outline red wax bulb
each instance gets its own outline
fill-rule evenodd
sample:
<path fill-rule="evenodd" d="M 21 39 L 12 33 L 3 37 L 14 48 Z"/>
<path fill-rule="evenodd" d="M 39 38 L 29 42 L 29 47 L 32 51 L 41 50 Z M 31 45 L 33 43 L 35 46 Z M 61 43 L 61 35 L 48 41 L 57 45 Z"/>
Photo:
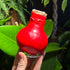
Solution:
<path fill-rule="evenodd" d="M 42 11 L 34 10 L 31 12 L 31 15 L 29 23 L 26 27 L 21 29 L 18 33 L 16 37 L 17 39 L 18 44 L 21 50 L 22 50 L 27 53 L 34 55 L 38 54 L 43 52 L 46 47 L 48 43 L 48 39 L 47 36 L 44 31 L 44 27 L 46 16 L 44 16 L 40 14 L 37 14 L 41 12 Z M 36 13 L 36 11 L 37 11 L 37 12 Z"/>

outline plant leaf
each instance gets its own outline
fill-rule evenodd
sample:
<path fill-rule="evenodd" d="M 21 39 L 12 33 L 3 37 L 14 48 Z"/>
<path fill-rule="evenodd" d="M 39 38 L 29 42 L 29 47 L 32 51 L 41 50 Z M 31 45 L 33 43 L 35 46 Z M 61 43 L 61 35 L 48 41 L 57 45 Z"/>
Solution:
<path fill-rule="evenodd" d="M 5 18 L 4 14 L 0 9 L 0 19 L 4 19 Z"/>
<path fill-rule="evenodd" d="M 47 60 L 43 61 L 41 68 L 41 70 L 55 70 L 56 64 L 56 59 L 57 58 L 53 57 Z"/>
<path fill-rule="evenodd" d="M 7 54 L 13 56 L 15 56 L 18 50 L 18 48 L 16 40 L 16 36 L 18 32 L 21 28 L 22 27 L 16 26 L 0 26 L 0 49 Z"/>
<path fill-rule="evenodd" d="M 56 66 L 55 70 L 61 70 L 62 68 L 62 66 L 58 60 L 56 60 Z"/>
<path fill-rule="evenodd" d="M 12 0 L 9 1 L 11 2 L 7 4 L 12 8 L 17 11 L 21 18 L 24 24 L 26 25 L 25 17 L 24 14 L 21 9 L 23 9 L 22 6 L 19 5 Z M 19 8 L 20 7 L 22 8 Z"/>
<path fill-rule="evenodd" d="M 6 5 L 6 3 L 4 3 L 4 0 L 0 0 L 0 4 L 1 8 L 5 11 L 8 16 L 9 14 L 8 12 L 9 10 Z"/>
<path fill-rule="evenodd" d="M 8 17 L 8 18 L 0 20 L 0 25 L 3 25 L 6 21 L 10 19 L 12 17 Z"/>
<path fill-rule="evenodd" d="M 41 0 L 41 3 L 43 3 L 43 0 Z"/>
<path fill-rule="evenodd" d="M 19 10 L 16 11 L 19 13 L 19 14 L 23 23 L 26 25 L 25 17 L 23 12 Z"/>
<path fill-rule="evenodd" d="M 23 8 L 23 10 L 29 14 L 30 15 L 32 14 L 28 11 L 26 10 L 28 9 Z"/>
<path fill-rule="evenodd" d="M 26 27 L 24 25 L 20 23 L 19 26 L 22 28 Z"/>
<path fill-rule="evenodd" d="M 41 70 L 55 70 L 56 66 L 56 62 L 57 56 L 56 58 L 56 53 L 47 53 L 45 57 L 46 58 L 43 62 L 41 68 Z"/>
<path fill-rule="evenodd" d="M 48 38 L 49 38 L 52 32 L 53 28 L 53 21 L 51 19 L 47 19 L 45 22 L 45 28 L 44 26 L 45 33 L 46 33 Z"/>
<path fill-rule="evenodd" d="M 56 51 L 64 49 L 67 49 L 64 47 L 58 47 L 61 45 L 59 43 L 51 42 L 53 43 L 48 43 L 47 48 L 46 46 L 45 52 L 48 52 L 46 53 Z"/>
<path fill-rule="evenodd" d="M 65 10 L 67 5 L 67 0 L 63 0 L 62 3 L 62 8 L 63 14 Z"/>
<path fill-rule="evenodd" d="M 49 0 L 44 0 L 44 6 L 46 6 L 49 2 Z"/>
<path fill-rule="evenodd" d="M 53 54 L 51 51 L 50 53 L 46 53 L 45 58 L 41 66 L 41 70 L 61 70 L 62 67 L 60 63 L 57 58 L 57 52 L 53 52 Z"/>

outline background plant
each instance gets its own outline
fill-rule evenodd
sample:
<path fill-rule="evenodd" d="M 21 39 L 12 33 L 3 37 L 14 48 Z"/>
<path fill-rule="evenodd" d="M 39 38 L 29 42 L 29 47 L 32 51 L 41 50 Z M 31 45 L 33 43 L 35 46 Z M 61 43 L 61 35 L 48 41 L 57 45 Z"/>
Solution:
<path fill-rule="evenodd" d="M 0 0 L 0 14 L 1 12 L 0 17 L 1 21 L 0 19 L 0 26 L 1 24 L 0 29 L 0 48 L 1 52 L 0 50 L 1 54 L 0 53 L 1 57 L 0 55 L 1 60 L 0 63 L 4 63 L 2 64 L 0 64 L 2 68 L 3 65 L 5 68 L 5 70 L 8 69 L 6 70 L 10 70 L 13 63 L 14 57 L 16 54 L 18 50 L 18 47 L 16 41 L 16 35 L 21 28 L 24 28 L 27 23 L 26 19 L 25 18 L 24 11 L 25 11 L 30 14 L 27 10 L 27 6 L 26 4 L 29 0 Z M 50 41 L 50 36 L 52 32 L 53 26 L 53 21 L 51 19 L 47 19 L 45 23 L 46 23 L 45 25 L 45 29 L 44 29 L 49 39 L 49 42 L 47 48 L 45 49 L 46 53 L 46 55 L 42 64 L 42 68 L 40 69 L 45 70 L 45 69 L 48 70 L 61 70 L 62 68 L 62 65 L 64 66 L 66 66 L 66 62 L 64 61 L 63 61 L 65 56 L 66 56 L 66 60 L 68 60 L 70 58 L 69 55 L 69 49 L 70 51 L 69 47 L 66 47 L 69 45 L 70 41 L 69 36 L 70 36 L 70 32 L 69 31 L 65 32 L 64 29 L 67 27 L 68 29 L 69 25 L 69 22 L 68 24 L 69 20 L 59 31 L 61 31 L 61 35 L 58 35 L 58 40 L 55 42 L 51 41 L 53 40 Z M 23 24 L 19 24 L 19 26 L 15 26 L 11 25 L 9 26 L 5 25 L 7 20 L 11 19 L 11 17 L 7 17 L 10 15 L 9 12 L 12 8 L 13 10 L 17 11 L 20 16 L 20 17 L 23 22 Z M 65 9 L 67 4 L 67 0 L 63 0 L 62 5 L 62 7 L 63 13 Z M 42 3 L 44 4 L 45 8 L 46 6 L 49 2 L 49 0 L 42 0 Z M 4 62 L 4 58 L 6 58 L 5 60 Z M 32 4 L 32 0 L 29 1 L 31 1 Z M 69 66 L 66 67 L 69 68 Z M 61 62 L 62 64 L 61 66 Z M 68 25 L 68 28 L 67 26 Z M 10 67 L 7 67 L 8 66 Z"/>
<path fill-rule="evenodd" d="M 27 10 L 27 6 L 26 3 L 30 0 L 0 0 L 0 19 L 4 19 L 7 18 L 7 17 L 9 14 L 10 9 L 13 9 L 17 11 L 20 16 L 21 19 L 26 26 L 26 22 L 24 12 L 25 11 L 30 14 Z M 62 5 L 62 7 L 63 13 L 67 5 L 67 0 L 63 0 Z M 41 3 L 45 4 L 43 5 L 46 6 L 49 2 L 49 0 L 41 0 Z M 32 0 L 29 1 L 32 3 Z"/>

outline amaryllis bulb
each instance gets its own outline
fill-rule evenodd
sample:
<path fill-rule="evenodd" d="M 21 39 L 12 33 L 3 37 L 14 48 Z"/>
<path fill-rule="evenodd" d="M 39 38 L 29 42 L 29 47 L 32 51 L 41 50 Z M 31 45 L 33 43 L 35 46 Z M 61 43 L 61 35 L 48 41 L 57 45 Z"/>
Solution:
<path fill-rule="evenodd" d="M 48 43 L 48 39 L 47 36 L 44 31 L 44 26 L 46 17 L 46 13 L 45 13 L 41 11 L 36 10 L 34 9 L 31 13 L 31 15 L 29 23 L 26 27 L 21 29 L 18 33 L 16 37 L 17 39 L 18 44 L 20 48 L 20 49 L 27 53 L 34 55 L 38 54 L 43 52 L 46 47 Z M 42 15 L 41 16 L 41 14 L 42 14 Z"/>

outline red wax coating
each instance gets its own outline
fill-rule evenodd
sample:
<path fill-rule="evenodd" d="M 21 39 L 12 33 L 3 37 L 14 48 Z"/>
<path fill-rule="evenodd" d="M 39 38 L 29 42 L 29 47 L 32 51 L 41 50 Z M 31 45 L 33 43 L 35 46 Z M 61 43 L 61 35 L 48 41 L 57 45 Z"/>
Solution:
<path fill-rule="evenodd" d="M 30 53 L 28 54 L 33 54 L 34 55 L 42 52 L 42 50 L 43 52 L 46 47 L 48 43 L 48 39 L 44 31 L 44 26 L 46 17 L 39 14 L 37 14 L 34 12 L 32 12 L 31 15 L 29 23 L 25 28 L 23 28 L 18 32 L 17 36 L 16 36 L 19 47 L 25 52 Z"/>

